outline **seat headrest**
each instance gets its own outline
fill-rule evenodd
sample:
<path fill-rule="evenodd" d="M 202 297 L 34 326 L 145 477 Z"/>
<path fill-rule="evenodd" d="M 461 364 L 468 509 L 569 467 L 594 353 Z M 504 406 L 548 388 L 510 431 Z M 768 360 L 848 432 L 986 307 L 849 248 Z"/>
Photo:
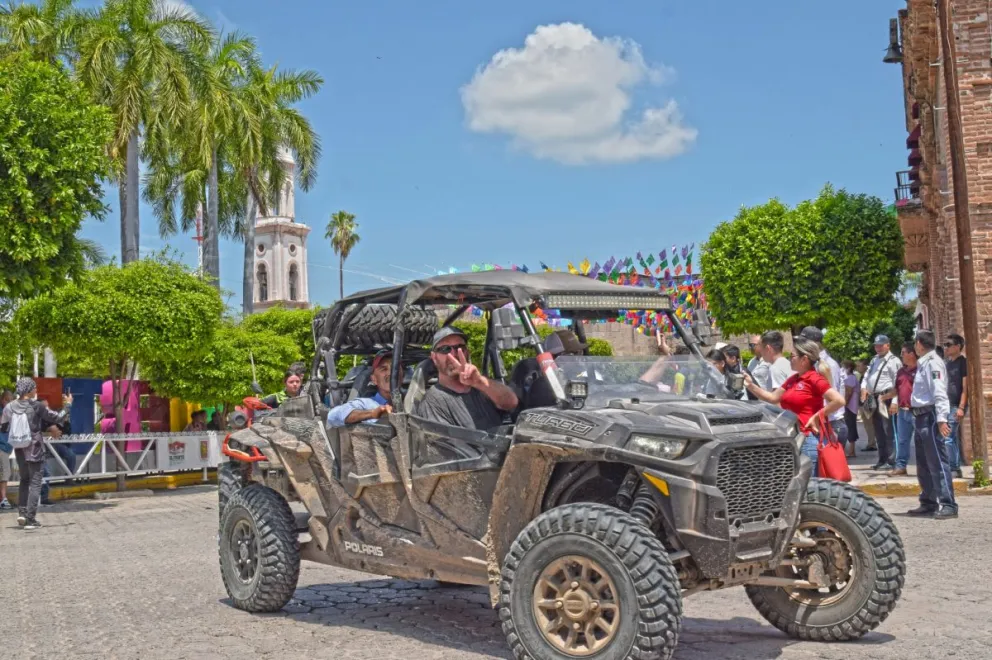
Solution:
<path fill-rule="evenodd" d="M 437 369 L 432 359 L 428 358 L 419 363 L 416 368 L 423 376 L 426 379 L 436 378 L 438 375 Z"/>

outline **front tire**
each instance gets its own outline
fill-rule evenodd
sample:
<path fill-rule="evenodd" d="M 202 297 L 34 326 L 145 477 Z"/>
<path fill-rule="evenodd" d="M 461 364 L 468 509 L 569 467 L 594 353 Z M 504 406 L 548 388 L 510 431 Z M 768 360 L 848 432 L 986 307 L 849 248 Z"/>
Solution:
<path fill-rule="evenodd" d="M 275 491 L 261 485 L 253 484 L 236 492 L 227 503 L 223 511 L 220 529 L 220 561 L 222 580 L 236 608 L 251 612 L 276 612 L 286 605 L 296 590 L 300 568 L 300 550 L 293 514 L 286 500 Z"/>
<path fill-rule="evenodd" d="M 677 574 L 662 544 L 644 525 L 622 511 L 605 505 L 580 503 L 553 508 L 536 518 L 518 535 L 504 561 L 500 590 L 499 616 L 510 647 L 517 660 L 568 660 L 580 657 L 594 657 L 599 660 L 671 658 L 677 644 L 682 618 L 681 590 Z"/>
<path fill-rule="evenodd" d="M 800 507 L 799 531 L 818 542 L 813 551 L 795 550 L 796 556 L 808 558 L 817 555 L 833 585 L 830 589 L 789 591 L 783 588 L 758 586 L 746 587 L 747 595 L 764 618 L 788 635 L 802 640 L 831 642 L 855 640 L 878 627 L 894 609 L 905 581 L 905 555 L 901 538 L 891 518 L 872 498 L 850 485 L 832 480 L 810 479 L 805 500 Z M 776 574 L 781 577 L 806 578 L 783 565 Z"/>
<path fill-rule="evenodd" d="M 240 467 L 229 461 L 219 464 L 217 469 L 218 489 L 218 503 L 219 519 L 223 520 L 224 511 L 228 502 L 238 490 L 242 488 L 243 484 Z"/>

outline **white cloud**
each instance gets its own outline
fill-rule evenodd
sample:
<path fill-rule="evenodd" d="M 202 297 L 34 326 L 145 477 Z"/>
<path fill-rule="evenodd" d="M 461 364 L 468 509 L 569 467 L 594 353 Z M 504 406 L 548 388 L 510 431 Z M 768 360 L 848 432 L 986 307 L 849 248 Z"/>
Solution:
<path fill-rule="evenodd" d="M 632 90 L 647 83 L 660 83 L 674 76 L 670 69 L 645 63 L 638 43 L 618 38 L 597 38 L 587 27 L 572 23 L 540 26 L 526 38 L 523 48 L 509 48 L 496 53 L 460 91 L 471 131 L 503 133 L 512 137 L 516 145 L 538 156 L 569 164 L 626 162 L 649 158 L 671 158 L 684 152 L 695 139 L 698 131 L 685 125 L 675 101 L 643 110 L 638 118 L 629 118 Z"/>

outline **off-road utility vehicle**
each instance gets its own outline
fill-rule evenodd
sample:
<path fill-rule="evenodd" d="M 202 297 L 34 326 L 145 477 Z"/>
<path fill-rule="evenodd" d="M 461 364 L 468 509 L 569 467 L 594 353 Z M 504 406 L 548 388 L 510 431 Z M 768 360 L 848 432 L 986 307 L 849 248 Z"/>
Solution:
<path fill-rule="evenodd" d="M 314 322 L 317 351 L 305 393 L 225 439 L 225 454 L 232 458 L 220 468 L 220 563 L 224 583 L 235 606 L 253 613 L 279 610 L 293 596 L 302 559 L 396 577 L 487 586 L 516 658 L 670 658 L 677 644 L 686 595 L 741 585 L 762 616 L 790 636 L 819 641 L 853 640 L 876 628 L 894 608 L 904 583 L 904 552 L 896 525 L 870 497 L 847 484 L 811 478 L 812 464 L 798 451 L 802 438 L 793 415 L 768 405 L 714 397 L 724 378 L 702 359 L 698 339 L 684 330 L 661 292 L 618 286 L 565 274 L 494 271 L 432 278 L 344 298 Z M 437 326 L 454 322 L 471 304 L 486 310 L 488 334 L 480 361 L 490 378 L 506 378 L 502 352 L 532 348 L 558 402 L 554 406 L 520 411 L 489 431 L 451 427 L 417 417 L 417 405 L 436 376 L 428 347 Z M 588 321 L 613 317 L 622 309 L 653 310 L 666 314 L 689 354 L 647 359 L 548 355 L 529 313 L 536 306 L 559 311 L 583 342 Z M 327 428 L 327 406 L 370 394 L 368 360 L 338 381 L 336 363 L 392 350 L 392 413 L 373 424 Z M 299 525 L 290 503 L 301 503 L 310 516 Z M 451 312 L 442 322 L 436 310 L 446 305 Z"/>

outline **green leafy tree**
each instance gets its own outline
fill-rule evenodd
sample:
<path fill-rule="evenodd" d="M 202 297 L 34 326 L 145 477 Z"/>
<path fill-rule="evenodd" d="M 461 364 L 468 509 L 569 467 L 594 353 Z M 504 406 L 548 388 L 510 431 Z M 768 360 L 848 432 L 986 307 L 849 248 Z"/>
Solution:
<path fill-rule="evenodd" d="M 191 54 L 207 51 L 213 34 L 212 27 L 182 4 L 162 2 L 158 0 L 106 0 L 98 15 L 86 25 L 79 38 L 79 58 L 75 66 L 77 75 L 98 101 L 110 108 L 114 129 L 109 149 L 119 187 L 121 220 L 122 262 L 129 263 L 139 258 L 139 214 L 140 186 L 139 182 L 140 138 L 143 127 L 151 136 L 166 130 L 157 124 L 179 125 L 188 112 L 191 96 L 190 77 L 198 60 Z"/>
<path fill-rule="evenodd" d="M 218 328 L 211 342 L 202 355 L 170 354 L 142 365 L 143 376 L 148 380 L 155 391 L 164 395 L 228 410 L 247 396 L 252 396 L 250 385 L 253 379 L 251 360 L 254 359 L 258 382 L 268 391 L 280 390 L 286 367 L 297 358 L 299 348 L 292 338 L 264 329 L 250 329 L 225 320 Z"/>
<path fill-rule="evenodd" d="M 78 275 L 87 264 L 102 258 L 99 248 L 76 237 L 85 216 L 102 217 L 106 209 L 102 200 L 101 179 L 109 173 L 104 148 L 111 134 L 111 118 L 106 110 L 91 103 L 86 92 L 55 64 L 15 57 L 0 60 L 0 297 L 14 300 L 35 295 Z"/>
<path fill-rule="evenodd" d="M 340 298 L 344 298 L 344 265 L 351 252 L 361 239 L 357 232 L 358 225 L 353 214 L 342 210 L 333 214 L 326 227 L 325 238 L 329 239 L 333 250 L 339 257 L 339 274 Z"/>
<path fill-rule="evenodd" d="M 915 318 L 911 310 L 901 305 L 891 305 L 890 312 L 873 319 L 854 322 L 844 325 L 828 327 L 824 339 L 825 346 L 835 359 L 867 359 L 875 354 L 873 346 L 874 337 L 882 333 L 889 337 L 893 352 L 898 354 L 902 344 L 913 339 L 915 328 Z"/>
<path fill-rule="evenodd" d="M 313 319 L 318 309 L 288 309 L 280 307 L 274 307 L 264 311 L 244 318 L 240 326 L 250 332 L 260 332 L 267 331 L 275 335 L 289 339 L 297 348 L 297 352 L 282 367 L 283 373 L 292 362 L 301 360 L 309 362 L 314 356 L 314 345 L 312 325 Z"/>
<path fill-rule="evenodd" d="M 827 185 L 818 197 L 790 209 L 776 199 L 760 206 L 742 208 L 733 221 L 722 223 L 713 231 L 702 251 L 701 264 L 710 309 L 724 333 L 740 333 L 777 328 L 798 328 L 811 324 L 822 326 L 841 325 L 877 317 L 880 309 L 889 309 L 900 283 L 903 255 L 903 241 L 897 220 L 878 198 L 838 191 Z"/>
<path fill-rule="evenodd" d="M 144 259 L 121 267 L 114 265 L 100 267 L 62 287 L 26 302 L 16 311 L 13 323 L 36 346 L 48 346 L 59 352 L 83 354 L 95 361 L 107 363 L 108 371 L 115 380 L 114 403 L 118 421 L 122 419 L 122 402 L 129 393 L 122 393 L 116 382 L 133 379 L 138 364 L 154 363 L 170 356 L 181 355 L 188 359 L 200 355 L 210 346 L 224 306 L 217 291 L 177 263 Z"/>

